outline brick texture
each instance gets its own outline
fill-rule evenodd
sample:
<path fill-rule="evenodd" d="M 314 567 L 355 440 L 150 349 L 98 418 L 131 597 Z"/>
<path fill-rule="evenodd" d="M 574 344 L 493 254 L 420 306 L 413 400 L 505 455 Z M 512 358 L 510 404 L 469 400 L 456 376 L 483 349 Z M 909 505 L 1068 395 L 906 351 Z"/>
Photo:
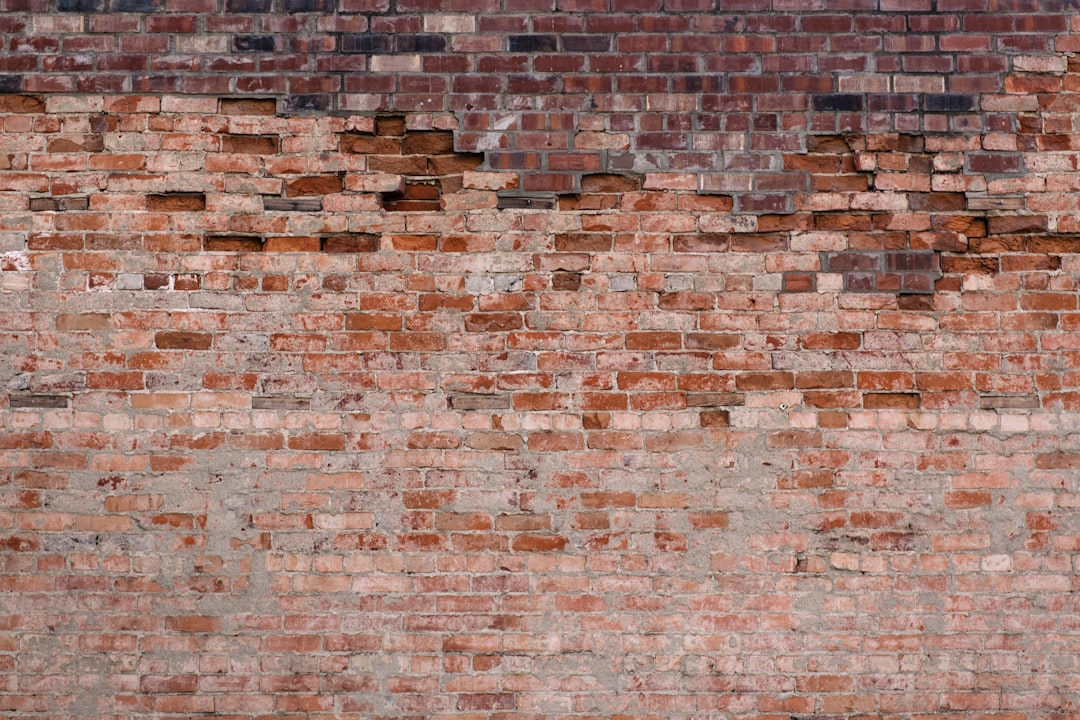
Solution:
<path fill-rule="evenodd" d="M 1078 223 L 1076 9 L 1069 3 L 965 0 L 849 2 L 666 0 L 473 3 L 411 0 L 0 1 L 0 710 L 16 718 L 626 718 L 1067 718 L 1078 705 L 1075 614 L 1080 463 L 1080 247 Z"/>

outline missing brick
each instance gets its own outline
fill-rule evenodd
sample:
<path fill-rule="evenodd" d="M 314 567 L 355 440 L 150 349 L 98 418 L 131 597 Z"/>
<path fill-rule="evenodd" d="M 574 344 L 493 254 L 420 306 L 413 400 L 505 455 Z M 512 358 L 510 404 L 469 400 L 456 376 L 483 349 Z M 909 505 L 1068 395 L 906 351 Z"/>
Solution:
<path fill-rule="evenodd" d="M 387 193 L 380 195 L 384 210 L 392 212 L 417 211 L 437 211 L 441 209 L 441 190 L 439 185 L 435 180 L 419 181 L 411 181 L 407 180 L 401 192 Z"/>

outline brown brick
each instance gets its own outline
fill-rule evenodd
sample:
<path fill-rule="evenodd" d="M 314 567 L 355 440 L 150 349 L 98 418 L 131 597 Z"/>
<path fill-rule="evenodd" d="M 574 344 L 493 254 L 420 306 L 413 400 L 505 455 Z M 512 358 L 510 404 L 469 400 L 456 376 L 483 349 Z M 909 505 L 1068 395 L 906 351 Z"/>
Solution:
<path fill-rule="evenodd" d="M 45 103 L 40 96 L 24 95 L 9 95 L 5 94 L 0 96 L 0 113 L 41 114 L 45 112 Z"/>
<path fill-rule="evenodd" d="M 287 197 L 300 197 L 324 195 L 341 192 L 343 188 L 343 181 L 340 175 L 321 175 L 298 178 L 285 183 L 285 193 Z"/>
<path fill-rule="evenodd" d="M 791 389 L 795 386 L 793 373 L 787 372 L 744 372 L 736 375 L 736 388 L 741 391 L 781 390 L 786 389 Z"/>
<path fill-rule="evenodd" d="M 79 330 L 94 330 L 107 329 L 111 327 L 111 316 L 107 313 L 83 313 L 81 314 L 58 314 L 55 321 L 56 329 L 60 331 Z"/>
<path fill-rule="evenodd" d="M 918 409 L 921 405 L 919 393 L 897 393 L 863 393 L 863 407 L 870 409 Z"/>
<path fill-rule="evenodd" d="M 206 198 L 204 193 L 170 193 L 172 194 L 153 195 L 147 196 L 147 209 L 153 212 L 170 212 L 203 211 L 206 206 Z"/>
<path fill-rule="evenodd" d="M 454 142 L 453 133 L 447 132 L 411 132 L 407 133 L 401 143 L 401 152 L 405 155 L 420 155 L 431 156 L 452 154 L 454 150 Z"/>
<path fill-rule="evenodd" d="M 160 349 L 203 350 L 207 350 L 211 348 L 213 336 L 209 333 L 187 332 L 172 332 L 164 331 L 156 333 L 155 340 L 155 345 Z"/>
<path fill-rule="evenodd" d="M 331 253 L 364 253 L 375 252 L 379 251 L 380 238 L 376 234 L 362 234 L 336 235 L 322 238 L 321 248 L 322 252 Z"/>
<path fill-rule="evenodd" d="M 206 236 L 203 240 L 203 250 L 210 252 L 261 252 L 263 248 L 263 239 L 259 237 L 241 236 Z"/>

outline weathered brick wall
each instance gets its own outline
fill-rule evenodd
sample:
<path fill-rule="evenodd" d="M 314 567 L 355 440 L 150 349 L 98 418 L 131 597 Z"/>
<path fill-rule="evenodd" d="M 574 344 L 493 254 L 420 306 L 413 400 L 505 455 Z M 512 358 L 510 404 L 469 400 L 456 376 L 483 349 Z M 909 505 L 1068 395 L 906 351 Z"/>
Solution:
<path fill-rule="evenodd" d="M 441 2 L 201 0 L 7 0 L 0 22 L 0 598 L 0 711 L 13 717 L 458 718 L 1070 718 L 1077 712 L 1080 437 L 1080 230 L 1077 19 L 1069 2 L 847 2 Z"/>

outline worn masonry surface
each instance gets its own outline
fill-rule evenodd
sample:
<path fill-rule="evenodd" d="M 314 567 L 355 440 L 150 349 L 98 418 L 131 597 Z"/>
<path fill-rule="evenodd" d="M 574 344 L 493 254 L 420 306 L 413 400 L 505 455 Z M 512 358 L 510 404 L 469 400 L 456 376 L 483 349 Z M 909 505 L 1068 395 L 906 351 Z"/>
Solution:
<path fill-rule="evenodd" d="M 1080 58 L 1080 19 L 1074 2 L 1014 0 L 0 0 L 0 715 L 13 718 L 557 719 L 840 718 L 1060 720 L 1080 716 Z"/>

